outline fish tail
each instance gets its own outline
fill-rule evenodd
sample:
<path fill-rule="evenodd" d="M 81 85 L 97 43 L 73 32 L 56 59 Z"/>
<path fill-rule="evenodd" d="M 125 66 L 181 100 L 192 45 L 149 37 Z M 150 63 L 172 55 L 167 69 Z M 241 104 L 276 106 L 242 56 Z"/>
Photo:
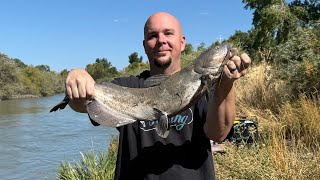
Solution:
<path fill-rule="evenodd" d="M 70 100 L 68 96 L 64 96 L 66 97 L 58 104 L 51 109 L 50 112 L 56 111 L 60 109 L 64 109 L 66 107 Z"/>

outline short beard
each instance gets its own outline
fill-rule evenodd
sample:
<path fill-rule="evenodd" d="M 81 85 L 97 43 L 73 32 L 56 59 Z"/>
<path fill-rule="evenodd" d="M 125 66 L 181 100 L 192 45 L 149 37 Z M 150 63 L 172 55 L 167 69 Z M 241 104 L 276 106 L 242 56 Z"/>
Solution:
<path fill-rule="evenodd" d="M 161 68 L 166 68 L 170 66 L 172 62 L 172 59 L 171 58 L 169 59 L 168 60 L 164 62 L 160 62 L 156 60 L 154 60 L 154 63 L 156 67 Z"/>

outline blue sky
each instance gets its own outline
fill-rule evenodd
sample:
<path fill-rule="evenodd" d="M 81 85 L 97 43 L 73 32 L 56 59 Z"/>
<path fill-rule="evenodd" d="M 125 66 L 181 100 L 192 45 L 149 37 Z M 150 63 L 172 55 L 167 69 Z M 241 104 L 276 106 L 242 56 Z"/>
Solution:
<path fill-rule="evenodd" d="M 5 54 L 12 58 L 18 58 L 28 65 L 38 65 L 42 64 L 49 65 L 52 70 L 59 72 L 64 69 L 85 68 L 86 64 L 94 63 L 96 58 L 106 58 L 120 71 L 129 64 L 128 57 L 131 53 L 136 52 L 144 57 L 143 61 L 147 61 L 142 45 L 143 35 L 143 27 L 146 20 L 151 14 L 159 11 L 163 11 L 171 13 L 177 17 L 180 21 L 188 43 L 196 47 L 202 42 L 208 45 L 217 40 L 227 38 L 237 30 L 246 31 L 252 28 L 252 11 L 244 9 L 244 5 L 241 0 L 203 0 L 199 1 L 165 0 L 126 0 L 111 1 L 103 0 L 10 0 L 4 0 L 0 2 L 0 52 Z"/>

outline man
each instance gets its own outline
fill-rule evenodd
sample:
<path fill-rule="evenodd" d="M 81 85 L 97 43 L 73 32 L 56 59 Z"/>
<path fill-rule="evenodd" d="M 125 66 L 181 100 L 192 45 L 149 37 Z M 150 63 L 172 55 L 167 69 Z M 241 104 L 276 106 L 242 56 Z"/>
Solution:
<path fill-rule="evenodd" d="M 239 56 L 233 56 L 224 68 L 224 74 L 220 83 L 210 101 L 208 103 L 204 97 L 183 113 L 170 118 L 170 135 L 166 138 L 161 138 L 155 131 L 156 121 L 141 121 L 126 125 L 118 128 L 120 133 L 119 140 L 119 145 L 116 170 L 115 171 L 115 179 L 186 179 L 194 180 L 197 179 L 214 179 L 213 159 L 211 153 L 210 140 L 221 141 L 226 137 L 232 125 L 235 118 L 235 89 L 233 85 L 234 81 L 244 75 L 251 61 L 247 54 L 243 54 Z M 144 80 L 152 75 L 163 74 L 173 74 L 181 69 L 180 61 L 181 53 L 184 49 L 186 44 L 186 40 L 183 34 L 179 21 L 173 16 L 164 12 L 158 12 L 149 17 L 144 28 L 144 38 L 143 45 L 150 63 L 150 71 L 146 71 L 135 77 L 117 78 L 113 82 L 120 85 L 135 88 L 140 88 L 144 87 Z M 86 112 L 86 104 L 94 95 L 94 81 L 90 75 L 85 71 L 77 68 L 69 73 L 66 80 L 66 86 L 67 94 L 71 100 L 69 104 L 76 112 Z"/>

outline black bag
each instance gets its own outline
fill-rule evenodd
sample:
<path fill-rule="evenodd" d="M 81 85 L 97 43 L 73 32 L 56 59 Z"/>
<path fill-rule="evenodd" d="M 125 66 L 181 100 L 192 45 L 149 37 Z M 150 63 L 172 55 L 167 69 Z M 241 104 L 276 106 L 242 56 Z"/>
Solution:
<path fill-rule="evenodd" d="M 251 145 L 258 141 L 258 123 L 256 119 L 258 118 L 254 117 L 238 117 L 234 122 L 234 123 L 228 135 L 225 140 L 229 140 L 231 142 L 238 144 L 247 144 Z"/>

